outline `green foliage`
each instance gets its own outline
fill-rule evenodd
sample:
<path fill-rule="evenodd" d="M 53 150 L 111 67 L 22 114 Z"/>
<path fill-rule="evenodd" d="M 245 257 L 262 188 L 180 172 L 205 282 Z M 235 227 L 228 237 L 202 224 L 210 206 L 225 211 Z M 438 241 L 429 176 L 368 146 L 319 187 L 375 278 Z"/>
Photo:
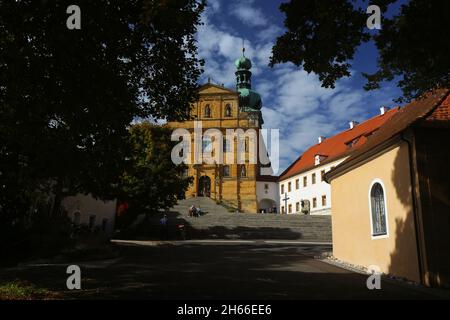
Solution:
<path fill-rule="evenodd" d="M 79 193 L 90 193 L 99 198 L 108 199 L 116 197 L 118 185 L 128 151 L 128 126 L 135 117 L 155 117 L 173 120 L 186 118 L 190 103 L 196 99 L 197 81 L 201 72 L 202 61 L 197 59 L 197 49 L 194 37 L 204 5 L 203 1 L 187 0 L 134 0 L 120 1 L 98 0 L 81 0 L 76 3 L 81 9 L 81 30 L 68 30 L 66 26 L 66 9 L 72 1 L 45 1 L 22 0 L 0 2 L 0 224 L 11 226 L 15 219 L 25 216 L 42 201 L 53 203 L 53 214 L 58 215 L 60 201 L 63 197 Z"/>
<path fill-rule="evenodd" d="M 390 80 L 400 77 L 398 84 L 404 94 L 404 99 L 398 99 L 401 101 L 419 97 L 428 90 L 441 87 L 448 87 L 450 83 L 450 43 L 447 38 L 450 33 L 450 27 L 447 16 L 450 11 L 450 1 L 437 1 L 415 0 L 406 5 L 402 6 L 401 14 L 393 19 L 384 19 L 383 24 L 383 31 L 374 36 L 379 53 L 379 70 L 372 74 L 363 74 L 368 80 L 365 89 L 380 89 L 380 83 L 385 80 Z"/>
<path fill-rule="evenodd" d="M 379 52 L 378 69 L 374 74 L 363 73 L 367 80 L 365 89 L 370 90 L 379 88 L 381 83 L 386 80 L 398 80 L 398 84 L 404 95 L 397 100 L 405 101 L 415 98 L 432 89 L 449 86 L 450 74 L 450 60 L 448 56 L 450 45 L 446 35 L 450 33 L 450 27 L 447 21 L 447 14 L 450 10 L 450 2 L 446 1 L 412 0 L 402 6 L 399 14 L 391 18 L 382 15 L 382 29 L 371 33 L 366 26 L 366 21 L 369 16 L 366 12 L 367 6 L 358 7 L 354 0 L 292 0 L 281 5 L 280 9 L 286 16 L 285 21 L 286 33 L 277 39 L 271 59 L 271 66 L 278 63 L 291 62 L 298 66 L 303 66 L 305 71 L 317 73 L 324 87 L 334 87 L 336 80 L 350 75 L 351 61 L 359 44 L 374 40 Z M 380 0 L 375 3 L 384 13 L 395 0 Z"/>
<path fill-rule="evenodd" d="M 10 282 L 0 285 L 0 300 L 22 300 L 43 299 L 47 299 L 58 298 L 55 294 L 46 289 L 42 288 L 36 288 L 36 286 L 27 282 L 21 281 L 15 280 L 17 281 Z"/>
<path fill-rule="evenodd" d="M 73 232 L 71 221 L 65 215 L 53 216 L 49 214 L 49 208 L 45 206 L 38 206 L 32 210 L 28 210 L 25 214 L 20 214 L 11 221 L 2 220 L 5 222 L 0 227 L 0 265 L 13 265 L 18 262 L 29 259 L 51 257 L 58 254 L 63 250 L 70 248 L 74 244 L 74 240 L 72 236 Z"/>
<path fill-rule="evenodd" d="M 183 199 L 186 191 L 189 185 L 192 181 L 192 177 L 185 177 L 184 174 L 186 169 L 186 165 L 175 165 L 171 159 L 171 152 L 175 142 L 171 142 L 171 130 L 167 127 L 152 124 L 149 122 L 144 122 L 134 125 L 130 129 L 130 141 L 132 150 L 127 160 L 127 167 L 126 171 L 121 178 L 120 188 L 121 192 L 120 200 L 127 202 L 129 206 L 127 219 L 130 220 L 130 215 L 133 217 L 139 214 L 148 213 L 155 213 L 159 210 L 169 208 L 176 204 L 177 199 Z"/>

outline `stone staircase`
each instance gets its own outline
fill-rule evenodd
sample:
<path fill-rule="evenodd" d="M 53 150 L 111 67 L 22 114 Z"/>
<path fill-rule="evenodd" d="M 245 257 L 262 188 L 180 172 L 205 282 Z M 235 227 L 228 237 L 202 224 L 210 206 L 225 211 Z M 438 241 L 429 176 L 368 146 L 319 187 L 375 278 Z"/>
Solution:
<path fill-rule="evenodd" d="M 203 197 L 182 200 L 167 213 L 169 220 L 169 234 L 171 239 L 177 239 L 177 225 L 182 224 L 186 227 L 186 239 L 278 239 L 312 241 L 331 241 L 331 216 L 325 216 L 264 214 L 255 214 L 231 212 L 211 199 Z M 160 238 L 159 220 L 163 214 L 156 214 L 147 218 L 135 228 L 133 239 L 156 239 Z M 193 204 L 201 209 L 205 214 L 197 218 L 188 216 L 188 209 Z"/>

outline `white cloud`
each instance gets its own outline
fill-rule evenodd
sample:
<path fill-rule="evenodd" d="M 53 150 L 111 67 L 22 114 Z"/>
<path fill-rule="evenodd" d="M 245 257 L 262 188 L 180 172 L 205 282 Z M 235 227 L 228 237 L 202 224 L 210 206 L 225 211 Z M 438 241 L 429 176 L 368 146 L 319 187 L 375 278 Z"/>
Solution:
<path fill-rule="evenodd" d="M 277 65 L 273 68 L 268 67 L 272 47 L 276 36 L 282 32 L 281 27 L 268 25 L 267 19 L 254 4 L 254 1 L 245 1 L 238 4 L 231 4 L 232 14 L 236 15 L 235 11 L 239 6 L 242 8 L 251 7 L 251 14 L 242 9 L 239 17 L 244 23 L 252 16 L 252 31 L 257 37 L 245 40 L 246 56 L 252 60 L 253 88 L 261 94 L 264 106 L 262 110 L 266 128 L 280 128 L 280 173 L 305 150 L 316 143 L 318 135 L 331 136 L 346 128 L 349 120 L 364 121 L 372 114 L 378 113 L 378 106 L 391 104 L 392 91 L 385 89 L 383 91 L 367 92 L 354 84 L 355 78 L 339 80 L 334 89 L 323 88 L 320 81 L 316 75 L 307 73 L 290 63 Z M 220 21 L 213 16 L 226 5 L 213 1 L 207 8 L 202 18 L 205 25 L 200 26 L 197 35 L 200 57 L 205 59 L 205 70 L 203 81 L 210 77 L 215 82 L 231 88 L 235 86 L 235 71 L 234 60 L 241 55 L 242 41 L 242 33 L 233 30 L 232 26 L 227 26 L 227 22 Z"/>
<path fill-rule="evenodd" d="M 271 25 L 259 31 L 256 35 L 259 41 L 268 41 L 275 42 L 275 39 L 283 33 L 283 29 L 280 27 L 276 25 Z"/>
<path fill-rule="evenodd" d="M 231 7 L 231 11 L 240 21 L 249 26 L 256 27 L 265 26 L 269 23 L 267 19 L 260 8 L 256 7 L 255 0 L 247 0 L 245 1 L 240 1 Z"/>
<path fill-rule="evenodd" d="M 199 57 L 205 59 L 205 68 L 204 79 L 210 77 L 217 83 L 224 84 L 227 86 L 233 87 L 235 83 L 235 69 L 234 60 L 241 56 L 242 48 L 242 40 L 245 40 L 245 55 L 251 59 L 253 64 L 252 73 L 256 76 L 260 74 L 264 68 L 268 65 L 272 47 L 271 43 L 255 43 L 250 39 L 244 39 L 227 31 L 222 30 L 211 22 L 211 13 L 207 7 L 202 19 L 203 24 L 198 29 L 197 36 L 199 52 Z"/>
<path fill-rule="evenodd" d="M 361 111 L 360 113 L 361 104 L 363 101 L 363 93 L 359 91 L 351 91 L 347 88 L 346 90 L 336 95 L 328 101 L 328 110 L 330 115 L 336 120 L 346 120 L 344 121 L 353 120 L 361 120 L 357 117 L 360 117 Z"/>
<path fill-rule="evenodd" d="M 273 71 L 267 70 L 272 76 L 258 85 L 265 106 L 262 110 L 266 128 L 280 128 L 280 173 L 304 152 L 308 148 L 316 143 L 319 136 L 332 136 L 346 128 L 349 120 L 363 121 L 368 119 L 369 114 L 376 114 L 380 105 L 390 104 L 391 93 L 379 91 L 373 92 L 367 92 L 362 89 L 355 89 L 350 81 L 346 80 L 338 81 L 335 89 L 327 89 L 322 87 L 318 77 L 313 74 L 309 74 L 291 65 L 276 66 Z"/>
<path fill-rule="evenodd" d="M 219 12 L 220 8 L 221 10 L 221 5 L 220 0 L 208 0 L 206 8 L 207 7 L 211 13 L 214 13 Z"/>

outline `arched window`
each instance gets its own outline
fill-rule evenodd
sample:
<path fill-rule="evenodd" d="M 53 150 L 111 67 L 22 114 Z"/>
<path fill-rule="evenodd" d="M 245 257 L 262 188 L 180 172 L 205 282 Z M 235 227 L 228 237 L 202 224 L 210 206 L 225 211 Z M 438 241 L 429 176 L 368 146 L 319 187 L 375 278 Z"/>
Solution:
<path fill-rule="evenodd" d="M 225 137 L 223 139 L 223 152 L 231 152 L 231 144 L 230 140 Z"/>
<path fill-rule="evenodd" d="M 226 104 L 225 109 L 225 117 L 231 117 L 232 115 L 232 111 L 231 106 L 230 104 Z"/>
<path fill-rule="evenodd" d="M 229 177 L 230 175 L 230 169 L 228 165 L 224 165 L 223 168 L 223 176 L 225 177 Z"/>
<path fill-rule="evenodd" d="M 203 137 L 202 146 L 202 152 L 211 152 L 213 151 L 213 147 L 212 138 L 207 136 L 205 136 Z"/>
<path fill-rule="evenodd" d="M 209 104 L 205 106 L 205 110 L 204 117 L 206 118 L 210 118 L 211 116 L 211 111 L 210 106 Z"/>
<path fill-rule="evenodd" d="M 384 191 L 383 187 L 381 183 L 376 180 L 372 185 L 370 191 L 370 205 L 372 228 L 372 236 L 387 235 L 387 227 L 386 208 L 386 204 Z"/>
<path fill-rule="evenodd" d="M 244 178 L 247 177 L 246 168 L 243 164 L 241 167 L 240 174 L 240 176 Z"/>

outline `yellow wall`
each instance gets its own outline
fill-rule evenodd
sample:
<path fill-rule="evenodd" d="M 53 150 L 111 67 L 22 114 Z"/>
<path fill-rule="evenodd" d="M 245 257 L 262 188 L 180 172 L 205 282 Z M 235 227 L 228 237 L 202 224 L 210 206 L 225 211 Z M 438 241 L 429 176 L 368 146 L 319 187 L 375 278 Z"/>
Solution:
<path fill-rule="evenodd" d="M 382 272 L 404 277 L 414 281 L 420 282 L 413 211 L 408 150 L 407 144 L 403 142 L 385 152 L 331 181 L 332 195 L 332 214 L 333 254 L 336 258 L 353 264 L 367 267 L 371 265 L 378 265 Z M 388 237 L 372 239 L 370 220 L 369 188 L 374 179 L 380 179 L 384 185 L 387 207 Z"/>

